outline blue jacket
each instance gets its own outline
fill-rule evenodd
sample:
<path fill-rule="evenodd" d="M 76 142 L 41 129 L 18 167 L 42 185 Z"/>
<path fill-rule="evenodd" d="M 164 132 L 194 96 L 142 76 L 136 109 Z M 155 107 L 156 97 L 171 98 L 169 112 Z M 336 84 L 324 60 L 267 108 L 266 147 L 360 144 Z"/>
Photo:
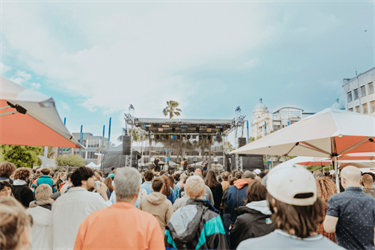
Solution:
<path fill-rule="evenodd" d="M 245 180 L 242 179 L 235 181 L 233 186 L 229 188 L 228 192 L 227 203 L 227 207 L 230 213 L 230 222 L 233 226 L 235 222 L 237 217 L 237 215 L 235 209 L 241 206 L 247 205 L 246 204 L 247 196 L 247 192 L 248 182 Z"/>
<path fill-rule="evenodd" d="M 171 195 L 166 198 L 169 200 L 170 200 L 172 204 L 175 202 L 176 198 L 174 191 L 172 188 L 173 187 L 170 187 L 171 193 Z"/>
<path fill-rule="evenodd" d="M 223 223 L 218 211 L 205 200 L 191 199 L 186 202 L 186 205 L 177 210 L 170 219 L 166 227 L 164 239 L 165 245 L 167 250 L 180 249 L 228 249 Z"/>
<path fill-rule="evenodd" d="M 53 183 L 53 181 L 51 177 L 47 175 L 43 175 L 42 177 L 41 175 L 37 181 L 37 186 L 40 186 L 42 184 L 47 184 L 51 186 L 54 193 L 55 192 L 57 191 Z"/>

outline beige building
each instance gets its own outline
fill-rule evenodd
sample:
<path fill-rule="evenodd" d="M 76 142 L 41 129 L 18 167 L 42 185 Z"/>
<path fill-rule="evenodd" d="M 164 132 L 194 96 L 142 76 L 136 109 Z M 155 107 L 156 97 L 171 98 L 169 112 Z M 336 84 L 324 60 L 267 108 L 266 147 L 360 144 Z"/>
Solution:
<path fill-rule="evenodd" d="M 375 78 L 375 67 L 353 78 L 347 79 L 343 79 L 343 87 L 346 95 L 345 102 L 346 109 L 350 111 L 375 116 L 375 94 L 374 90 Z"/>
<path fill-rule="evenodd" d="M 260 98 L 260 102 L 256 106 L 253 113 L 253 119 L 251 124 L 252 132 L 252 136 L 256 139 L 265 136 L 266 132 L 268 134 L 290 125 L 304 118 L 316 113 L 306 112 L 302 109 L 294 107 L 284 107 L 279 109 L 272 113 L 269 112 L 267 107 Z"/>

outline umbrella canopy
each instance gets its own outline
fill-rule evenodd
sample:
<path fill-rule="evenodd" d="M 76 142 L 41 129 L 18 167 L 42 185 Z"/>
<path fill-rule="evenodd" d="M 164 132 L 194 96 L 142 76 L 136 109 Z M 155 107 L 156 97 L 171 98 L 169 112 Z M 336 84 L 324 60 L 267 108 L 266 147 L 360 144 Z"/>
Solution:
<path fill-rule="evenodd" d="M 334 109 L 326 109 L 318 113 L 280 130 L 244 146 L 231 152 L 237 154 L 260 154 L 290 156 L 306 156 L 330 158 L 334 159 L 336 175 L 338 174 L 338 165 L 337 157 L 342 155 L 356 153 L 375 152 L 375 117 L 352 112 L 343 111 Z M 337 177 L 337 185 L 339 185 Z"/>
<path fill-rule="evenodd" d="M 352 112 L 330 109 L 326 109 L 316 114 L 275 132 L 231 152 L 237 154 L 265 154 L 269 155 L 302 156 L 322 157 L 329 158 L 345 154 L 369 152 L 375 152 L 375 117 Z"/>
<path fill-rule="evenodd" d="M 76 148 L 84 148 L 72 135 L 66 128 L 60 118 L 56 109 L 54 100 L 42 94 L 24 87 L 5 78 L 0 76 L 1 89 L 0 100 L 0 122 L 1 126 L 0 133 L 0 144 L 18 145 L 41 146 Z"/>
<path fill-rule="evenodd" d="M 299 165 L 310 166 L 321 166 L 325 167 L 328 166 L 332 166 L 332 159 L 328 158 L 310 157 L 296 157 L 286 162 L 290 163 L 294 163 Z M 340 169 L 341 169 L 349 165 L 356 166 L 354 167 L 361 168 L 374 168 L 375 166 L 375 161 L 371 160 L 366 160 L 366 157 L 360 159 L 362 160 L 354 160 L 349 157 L 345 157 L 341 158 L 338 158 L 338 165 Z M 277 166 L 282 166 L 283 163 L 279 165 Z"/>

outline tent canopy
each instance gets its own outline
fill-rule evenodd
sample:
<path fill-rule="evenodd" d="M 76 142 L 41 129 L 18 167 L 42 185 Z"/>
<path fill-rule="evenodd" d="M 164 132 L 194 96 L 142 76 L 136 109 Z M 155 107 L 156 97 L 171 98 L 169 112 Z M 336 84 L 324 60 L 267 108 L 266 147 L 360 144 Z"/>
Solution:
<path fill-rule="evenodd" d="M 1 89 L 0 100 L 0 144 L 18 145 L 41 146 L 77 148 L 84 148 L 73 136 L 66 128 L 60 118 L 56 109 L 54 100 L 42 94 L 24 87 L 5 78 L 0 76 Z"/>
<path fill-rule="evenodd" d="M 258 154 L 320 157 L 331 158 L 345 154 L 369 152 L 375 152 L 375 117 L 356 113 L 332 109 L 325 109 L 325 110 L 266 136 L 260 139 L 246 145 L 232 152 L 236 154 Z"/>

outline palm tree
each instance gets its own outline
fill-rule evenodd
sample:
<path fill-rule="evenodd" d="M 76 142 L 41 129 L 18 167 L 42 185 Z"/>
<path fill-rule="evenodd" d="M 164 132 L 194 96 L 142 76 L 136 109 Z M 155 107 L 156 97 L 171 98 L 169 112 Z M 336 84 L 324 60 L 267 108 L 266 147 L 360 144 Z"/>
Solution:
<path fill-rule="evenodd" d="M 180 116 L 181 109 L 177 108 L 179 105 L 179 103 L 175 101 L 171 100 L 169 101 L 167 101 L 167 107 L 164 108 L 163 112 L 164 116 L 165 116 L 169 115 L 169 119 L 171 119 L 175 116 Z"/>

